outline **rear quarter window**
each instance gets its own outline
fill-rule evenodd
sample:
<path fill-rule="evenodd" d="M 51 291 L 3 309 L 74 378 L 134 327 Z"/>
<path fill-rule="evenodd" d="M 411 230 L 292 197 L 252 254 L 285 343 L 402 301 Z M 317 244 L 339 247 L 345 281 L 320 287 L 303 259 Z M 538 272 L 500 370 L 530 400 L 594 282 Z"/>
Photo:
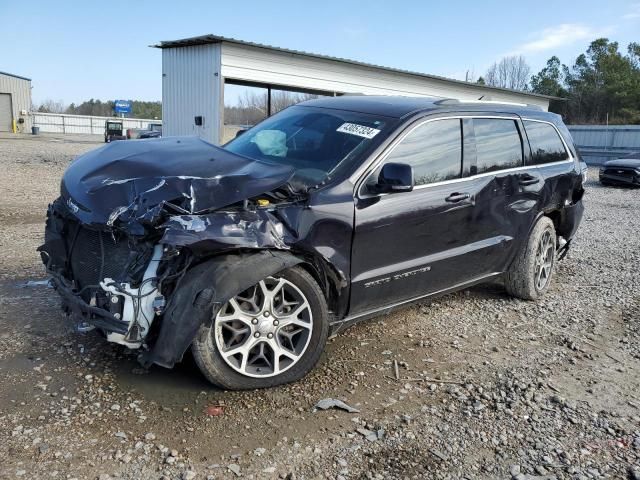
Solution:
<path fill-rule="evenodd" d="M 521 136 L 515 120 L 503 119 L 473 118 L 473 126 L 475 135 L 477 154 L 477 174 L 519 167 L 523 165 L 523 152 Z"/>
<path fill-rule="evenodd" d="M 569 156 L 559 135 L 555 128 L 550 124 L 536 121 L 524 120 L 524 124 L 532 153 L 531 164 L 537 165 L 567 160 Z"/>

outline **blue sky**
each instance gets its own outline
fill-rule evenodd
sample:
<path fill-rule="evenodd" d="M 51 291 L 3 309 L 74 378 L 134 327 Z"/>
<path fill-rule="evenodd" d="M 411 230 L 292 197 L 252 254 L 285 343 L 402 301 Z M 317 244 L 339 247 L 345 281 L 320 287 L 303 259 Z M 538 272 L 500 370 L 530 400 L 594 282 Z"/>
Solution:
<path fill-rule="evenodd" d="M 640 41 L 640 5 L 637 1 L 609 0 L 516 2 L 512 1 L 375 1 L 325 0 L 321 2 L 289 1 L 131 1 L 28 1 L 0 0 L 0 70 L 33 78 L 33 102 L 51 99 L 77 103 L 90 97 L 103 99 L 126 98 L 161 100 L 161 51 L 147 47 L 155 42 L 211 33 L 262 43 L 462 79 L 468 69 L 476 76 L 483 74 L 491 63 L 508 54 L 523 54 L 536 73 L 551 55 L 558 55 L 564 63 L 571 63 L 597 36 L 605 36 L 619 42 L 624 49 L 630 41 Z"/>

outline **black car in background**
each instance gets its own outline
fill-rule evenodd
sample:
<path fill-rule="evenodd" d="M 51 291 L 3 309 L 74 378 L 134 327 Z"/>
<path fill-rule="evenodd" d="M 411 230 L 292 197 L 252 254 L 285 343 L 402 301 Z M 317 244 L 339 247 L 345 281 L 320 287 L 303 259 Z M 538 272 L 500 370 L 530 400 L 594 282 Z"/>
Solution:
<path fill-rule="evenodd" d="M 640 155 L 637 155 L 637 158 L 629 158 L 617 159 L 605 162 L 600 168 L 599 173 L 600 182 L 604 185 L 610 185 L 625 186 L 640 187 Z"/>
<path fill-rule="evenodd" d="M 162 131 L 160 130 L 149 130 L 139 134 L 138 139 L 162 138 Z"/>
<path fill-rule="evenodd" d="M 109 340 L 140 351 L 141 364 L 173 367 L 190 347 L 197 363 L 209 381 L 228 389 L 261 388 L 298 380 L 316 365 L 328 337 L 358 321 L 381 315 L 407 303 L 502 278 L 509 295 L 534 301 L 549 288 L 556 260 L 565 254 L 581 220 L 583 188 L 580 161 L 566 127 L 556 115 L 523 105 L 398 97 L 343 97 L 308 101 L 285 109 L 220 148 L 195 138 L 167 138 L 146 142 L 117 142 L 80 156 L 63 175 L 60 197 L 49 207 L 45 243 L 39 250 L 66 309 L 81 330 L 97 329 Z"/>

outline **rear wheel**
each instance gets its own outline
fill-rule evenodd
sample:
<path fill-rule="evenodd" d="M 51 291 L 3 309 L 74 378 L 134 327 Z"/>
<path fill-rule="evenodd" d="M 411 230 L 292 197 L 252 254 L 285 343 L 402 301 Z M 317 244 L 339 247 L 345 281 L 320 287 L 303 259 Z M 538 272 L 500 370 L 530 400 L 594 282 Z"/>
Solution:
<path fill-rule="evenodd" d="M 505 286 L 508 293 L 516 297 L 528 300 L 535 300 L 545 293 L 549 287 L 553 274 L 556 256 L 556 234 L 553 222 L 547 217 L 541 217 L 535 225 L 525 246 L 517 255 L 505 276 Z"/>
<path fill-rule="evenodd" d="M 311 370 L 319 360 L 328 335 L 328 316 L 326 303 L 323 294 L 315 280 L 302 268 L 294 267 L 262 280 L 252 287 L 229 300 L 218 312 L 211 326 L 202 326 L 192 346 L 195 361 L 209 381 L 226 389 L 250 389 L 270 387 L 298 380 Z"/>

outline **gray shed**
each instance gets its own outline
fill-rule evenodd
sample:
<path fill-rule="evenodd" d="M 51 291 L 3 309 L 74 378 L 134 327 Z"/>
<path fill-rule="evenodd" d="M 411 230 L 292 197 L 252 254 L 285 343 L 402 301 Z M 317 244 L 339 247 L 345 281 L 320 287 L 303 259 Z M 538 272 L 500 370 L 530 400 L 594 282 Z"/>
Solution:
<path fill-rule="evenodd" d="M 31 79 L 16 75 L 4 72 L 0 72 L 0 132 L 28 133 L 31 129 L 31 118 L 29 114 L 31 107 Z"/>
<path fill-rule="evenodd" d="M 214 143 L 222 143 L 230 138 L 224 135 L 225 85 L 236 85 L 262 88 L 267 98 L 266 117 L 276 112 L 271 106 L 272 92 L 280 90 L 330 96 L 347 94 L 429 96 L 467 100 L 487 100 L 531 104 L 547 110 L 551 97 L 532 93 L 492 87 L 421 73 L 368 64 L 357 61 L 265 45 L 214 35 L 206 35 L 171 41 L 164 41 L 154 46 L 162 50 L 162 82 L 163 135 L 196 135 Z"/>

